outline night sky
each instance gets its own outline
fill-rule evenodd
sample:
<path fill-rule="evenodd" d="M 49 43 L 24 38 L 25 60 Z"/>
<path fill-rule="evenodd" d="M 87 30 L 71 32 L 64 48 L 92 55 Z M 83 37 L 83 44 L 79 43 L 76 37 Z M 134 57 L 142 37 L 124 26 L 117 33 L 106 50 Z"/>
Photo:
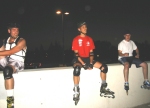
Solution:
<path fill-rule="evenodd" d="M 117 45 L 123 38 L 123 31 L 126 29 L 130 30 L 132 34 L 132 38 L 134 41 L 143 42 L 146 40 L 150 43 L 150 0 L 1 0 L 0 5 L 0 40 L 8 36 L 6 25 L 11 22 L 18 22 L 21 26 L 20 37 L 24 37 L 27 41 L 28 49 L 31 50 L 36 47 L 40 47 L 41 43 L 46 50 L 49 47 L 50 43 L 56 41 L 62 44 L 62 22 L 61 15 L 56 15 L 56 12 L 59 8 L 65 12 L 71 13 L 67 16 L 64 15 L 64 27 L 65 45 L 65 49 L 69 48 L 71 47 L 72 39 L 78 34 L 77 29 L 77 22 L 86 21 L 88 25 L 88 35 L 92 37 L 94 41 L 95 40 L 101 40 L 110 41 L 113 45 L 117 46 Z"/>

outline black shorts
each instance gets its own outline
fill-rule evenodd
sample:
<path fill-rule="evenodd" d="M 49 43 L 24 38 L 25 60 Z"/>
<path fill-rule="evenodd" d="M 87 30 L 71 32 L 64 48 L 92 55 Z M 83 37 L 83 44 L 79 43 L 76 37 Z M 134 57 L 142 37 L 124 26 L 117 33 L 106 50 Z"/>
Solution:
<path fill-rule="evenodd" d="M 90 58 L 88 57 L 89 58 L 85 58 L 81 57 L 82 60 L 84 60 L 82 61 L 88 65 L 90 64 Z M 75 63 L 79 63 L 82 64 L 77 60 L 79 59 L 74 58 L 72 61 L 73 66 Z M 93 65 L 98 61 L 93 60 Z"/>
<path fill-rule="evenodd" d="M 138 58 L 130 57 L 123 57 L 119 59 L 119 61 L 121 64 L 125 64 L 123 63 L 127 62 L 131 65 L 129 66 L 130 68 L 132 64 L 135 64 L 137 68 L 141 66 L 139 65 L 144 62 L 142 61 Z"/>

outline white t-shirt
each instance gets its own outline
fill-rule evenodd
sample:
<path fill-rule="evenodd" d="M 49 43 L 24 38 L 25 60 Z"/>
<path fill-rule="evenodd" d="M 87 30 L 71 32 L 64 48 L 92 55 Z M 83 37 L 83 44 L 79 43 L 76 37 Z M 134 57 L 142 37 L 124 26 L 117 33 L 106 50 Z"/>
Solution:
<path fill-rule="evenodd" d="M 133 41 L 131 39 L 130 41 L 122 40 L 118 45 L 118 50 L 122 51 L 122 54 L 127 53 L 129 53 L 129 57 L 132 56 L 133 56 L 133 50 L 136 50 L 137 48 L 137 47 Z M 118 56 L 118 59 L 122 58 L 124 56 Z"/>

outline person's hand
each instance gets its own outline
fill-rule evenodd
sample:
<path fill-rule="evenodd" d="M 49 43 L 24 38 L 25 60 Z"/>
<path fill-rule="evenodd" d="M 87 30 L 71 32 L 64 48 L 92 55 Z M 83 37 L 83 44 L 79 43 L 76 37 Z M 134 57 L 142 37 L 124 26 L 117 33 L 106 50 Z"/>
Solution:
<path fill-rule="evenodd" d="M 85 63 L 85 64 L 81 66 L 86 70 L 90 67 Z"/>
<path fill-rule="evenodd" d="M 124 53 L 124 56 L 128 57 L 129 55 L 129 53 Z"/>
<path fill-rule="evenodd" d="M 89 64 L 89 70 L 92 70 L 93 68 L 93 64 Z"/>
<path fill-rule="evenodd" d="M 135 57 L 135 58 L 139 58 L 139 54 L 138 53 Z"/>

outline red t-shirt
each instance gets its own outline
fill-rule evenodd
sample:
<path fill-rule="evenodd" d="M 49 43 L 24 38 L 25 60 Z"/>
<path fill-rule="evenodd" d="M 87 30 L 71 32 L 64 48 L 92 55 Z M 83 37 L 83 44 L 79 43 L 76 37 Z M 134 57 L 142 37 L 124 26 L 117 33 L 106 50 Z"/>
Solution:
<path fill-rule="evenodd" d="M 80 57 L 89 57 L 90 50 L 96 49 L 95 48 L 94 43 L 91 37 L 87 36 L 83 37 L 79 36 L 77 36 L 73 39 L 72 46 L 72 50 L 78 50 L 78 53 Z"/>

